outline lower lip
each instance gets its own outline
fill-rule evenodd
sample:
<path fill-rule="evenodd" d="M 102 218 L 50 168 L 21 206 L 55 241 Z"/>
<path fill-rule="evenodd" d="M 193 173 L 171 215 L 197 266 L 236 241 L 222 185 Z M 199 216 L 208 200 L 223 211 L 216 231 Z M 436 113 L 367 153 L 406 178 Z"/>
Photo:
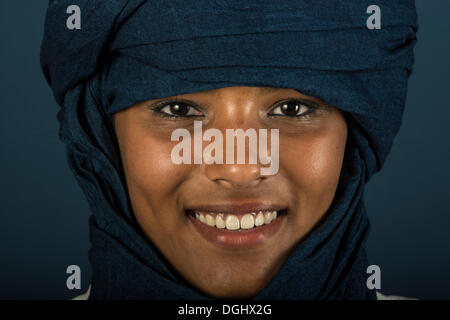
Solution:
<path fill-rule="evenodd" d="M 215 227 L 212 227 L 197 220 L 193 215 L 189 214 L 188 217 L 196 229 L 205 239 L 214 244 L 221 247 L 233 249 L 243 249 L 255 247 L 265 242 L 270 238 L 274 236 L 280 228 L 285 218 L 285 213 L 281 214 L 269 224 L 247 230 L 235 231 L 224 229 L 219 229 Z"/>

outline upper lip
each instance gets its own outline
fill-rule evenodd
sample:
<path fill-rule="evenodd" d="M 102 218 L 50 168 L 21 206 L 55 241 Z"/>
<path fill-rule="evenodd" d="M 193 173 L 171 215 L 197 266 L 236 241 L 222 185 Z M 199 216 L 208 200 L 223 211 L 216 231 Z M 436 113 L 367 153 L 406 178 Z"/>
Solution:
<path fill-rule="evenodd" d="M 189 207 L 188 209 L 194 211 L 210 212 L 219 213 L 242 214 L 251 212 L 268 211 L 279 211 L 287 208 L 286 205 L 277 204 L 265 202 L 249 202 L 245 203 L 240 203 L 242 204 L 234 203 L 206 204 Z"/>

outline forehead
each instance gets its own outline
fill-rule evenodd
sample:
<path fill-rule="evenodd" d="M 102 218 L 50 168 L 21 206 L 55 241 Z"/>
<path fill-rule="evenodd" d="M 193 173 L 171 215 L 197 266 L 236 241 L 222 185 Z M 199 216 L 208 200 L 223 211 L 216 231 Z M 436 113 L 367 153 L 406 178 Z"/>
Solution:
<path fill-rule="evenodd" d="M 215 96 L 225 94 L 245 94 L 264 95 L 280 93 L 291 94 L 295 92 L 299 94 L 298 92 L 292 89 L 281 88 L 271 87 L 264 87 L 242 86 L 232 86 L 230 87 L 226 87 L 215 89 L 203 91 L 184 94 L 182 96 L 206 95 L 210 95 Z"/>

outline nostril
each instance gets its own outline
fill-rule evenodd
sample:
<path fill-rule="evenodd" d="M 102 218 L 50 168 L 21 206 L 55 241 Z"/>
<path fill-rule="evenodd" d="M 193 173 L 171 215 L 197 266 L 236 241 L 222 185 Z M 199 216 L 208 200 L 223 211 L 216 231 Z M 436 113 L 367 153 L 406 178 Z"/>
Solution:
<path fill-rule="evenodd" d="M 213 180 L 220 185 L 227 188 L 240 189 L 246 189 L 255 187 L 260 184 L 262 180 L 267 179 L 264 177 L 259 177 L 250 181 L 239 180 L 239 181 L 227 179 L 220 178 L 218 179 Z"/>
<path fill-rule="evenodd" d="M 245 188 L 252 187 L 258 184 L 267 177 L 260 173 L 260 166 L 256 164 L 214 164 L 206 166 L 205 173 L 209 180 L 213 181 L 225 187 L 241 188 Z"/>

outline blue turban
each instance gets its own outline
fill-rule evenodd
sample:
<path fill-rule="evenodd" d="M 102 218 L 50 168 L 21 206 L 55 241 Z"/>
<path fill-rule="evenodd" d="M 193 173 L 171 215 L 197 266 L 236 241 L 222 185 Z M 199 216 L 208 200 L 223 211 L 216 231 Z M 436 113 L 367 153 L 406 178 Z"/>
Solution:
<path fill-rule="evenodd" d="M 400 126 L 407 92 L 407 82 L 413 66 L 413 48 L 416 41 L 417 19 L 414 0 L 345 1 L 329 0 L 264 1 L 248 0 L 155 1 L 134 0 L 120 1 L 78 0 L 77 4 L 81 10 L 81 29 L 69 30 L 66 26 L 67 8 L 73 1 L 55 0 L 50 2 L 47 13 L 40 65 L 59 105 L 60 137 L 67 147 L 68 161 L 89 202 L 92 213 L 90 220 L 90 237 L 92 246 L 88 255 L 93 269 L 91 299 L 123 299 L 128 298 L 161 299 L 200 299 L 211 298 L 196 289 L 180 276 L 141 232 L 132 211 L 111 118 L 114 113 L 142 101 L 230 86 L 263 86 L 295 89 L 304 94 L 318 98 L 344 111 L 349 130 L 344 162 L 335 198 L 324 219 L 292 252 L 277 274 L 254 299 L 375 299 L 375 292 L 366 287 L 368 261 L 364 246 L 369 224 L 363 201 L 364 186 L 371 176 L 382 168 Z M 381 28 L 370 30 L 366 25 L 368 6 L 377 4 L 381 10 Z"/>

